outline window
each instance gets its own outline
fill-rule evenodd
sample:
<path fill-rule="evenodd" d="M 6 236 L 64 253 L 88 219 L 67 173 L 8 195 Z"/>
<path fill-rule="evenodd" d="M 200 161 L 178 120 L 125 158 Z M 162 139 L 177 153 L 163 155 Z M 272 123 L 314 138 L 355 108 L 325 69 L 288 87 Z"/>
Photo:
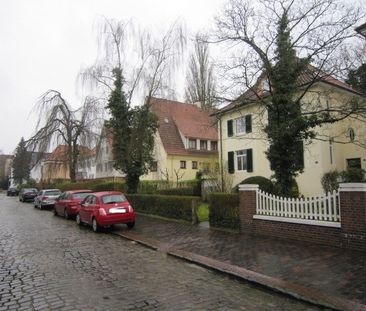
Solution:
<path fill-rule="evenodd" d="M 153 172 L 157 172 L 158 165 L 157 161 L 153 161 L 150 166 L 150 171 Z"/>
<path fill-rule="evenodd" d="M 200 150 L 207 150 L 208 149 L 207 146 L 207 140 L 200 140 Z"/>
<path fill-rule="evenodd" d="M 357 168 L 361 169 L 361 159 L 359 158 L 351 158 L 353 159 L 349 159 L 345 160 L 347 161 L 347 168 Z"/>
<path fill-rule="evenodd" d="M 235 120 L 236 128 L 236 132 L 237 134 L 244 133 L 245 133 L 245 128 L 246 130 L 245 123 L 245 119 L 246 118 L 242 117 L 240 118 L 239 118 Z"/>
<path fill-rule="evenodd" d="M 180 161 L 180 168 L 182 169 L 186 169 L 186 161 Z"/>
<path fill-rule="evenodd" d="M 188 145 L 189 149 L 197 149 L 197 146 L 196 139 L 189 139 L 189 147 Z"/>
<path fill-rule="evenodd" d="M 197 169 L 198 168 L 198 164 L 197 161 L 192 161 L 192 169 Z"/>
<path fill-rule="evenodd" d="M 238 134 L 251 133 L 252 131 L 252 119 L 251 115 L 248 115 L 241 117 L 234 120 L 235 121 L 235 133 Z M 233 136 L 233 131 L 232 126 L 233 128 L 232 122 L 233 120 L 229 120 L 228 123 L 228 137 Z M 231 121 L 230 123 L 229 125 L 229 121 Z M 230 129 L 229 127 L 230 125 Z"/>
<path fill-rule="evenodd" d="M 351 128 L 349 128 L 348 131 L 348 135 L 350 142 L 354 142 L 355 138 L 355 133 L 353 129 Z"/>
<path fill-rule="evenodd" d="M 247 166 L 247 155 L 245 150 L 241 150 L 236 152 L 237 166 L 237 170 L 240 171 L 242 170 L 246 170 Z"/>
<path fill-rule="evenodd" d="M 211 141 L 211 150 L 218 150 L 218 142 L 216 141 Z"/>
<path fill-rule="evenodd" d="M 228 172 L 232 175 L 235 171 L 235 166 L 238 171 L 254 172 L 253 171 L 253 153 L 252 149 L 245 149 L 243 150 L 239 150 L 235 152 L 231 151 L 232 152 L 228 152 Z"/>

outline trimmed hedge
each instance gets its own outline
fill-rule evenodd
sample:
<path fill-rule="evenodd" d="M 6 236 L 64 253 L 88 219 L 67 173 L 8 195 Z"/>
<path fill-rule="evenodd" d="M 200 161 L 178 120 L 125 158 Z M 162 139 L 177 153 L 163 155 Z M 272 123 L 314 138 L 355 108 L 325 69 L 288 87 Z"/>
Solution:
<path fill-rule="evenodd" d="M 239 207 L 239 195 L 237 194 L 216 193 L 212 193 L 209 197 L 209 218 L 210 226 L 215 227 L 231 229 L 236 230 L 240 230 Z"/>
<path fill-rule="evenodd" d="M 199 198 L 195 197 L 170 196 L 160 195 L 129 194 L 128 194 L 126 196 L 136 211 L 139 212 L 170 218 L 194 222 L 196 221 L 196 213 L 195 211 L 198 204 Z"/>
<path fill-rule="evenodd" d="M 180 196 L 194 196 L 194 189 L 192 188 L 172 188 L 170 189 L 165 189 L 157 190 L 156 193 L 160 195 Z"/>

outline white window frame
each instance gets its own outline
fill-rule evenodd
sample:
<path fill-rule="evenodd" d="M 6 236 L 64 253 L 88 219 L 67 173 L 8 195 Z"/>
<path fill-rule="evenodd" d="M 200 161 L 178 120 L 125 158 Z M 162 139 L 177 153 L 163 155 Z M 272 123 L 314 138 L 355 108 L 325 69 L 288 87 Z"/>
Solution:
<path fill-rule="evenodd" d="M 237 171 L 247 171 L 247 153 L 245 149 L 241 150 L 239 150 L 235 152 L 236 162 L 235 160 L 236 166 Z"/>
<path fill-rule="evenodd" d="M 241 116 L 243 117 L 237 118 L 235 120 L 235 133 L 238 134 L 245 134 L 246 132 L 246 127 L 245 116 Z"/>

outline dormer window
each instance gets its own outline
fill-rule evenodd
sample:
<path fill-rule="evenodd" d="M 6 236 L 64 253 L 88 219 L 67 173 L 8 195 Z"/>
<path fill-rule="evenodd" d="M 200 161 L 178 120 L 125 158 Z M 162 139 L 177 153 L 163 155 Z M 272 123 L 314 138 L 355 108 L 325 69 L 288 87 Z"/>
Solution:
<path fill-rule="evenodd" d="M 197 143 L 196 139 L 189 139 L 188 144 L 188 148 L 191 149 L 197 149 Z"/>
<path fill-rule="evenodd" d="M 207 144 L 207 140 L 200 140 L 200 150 L 207 150 L 208 149 Z"/>

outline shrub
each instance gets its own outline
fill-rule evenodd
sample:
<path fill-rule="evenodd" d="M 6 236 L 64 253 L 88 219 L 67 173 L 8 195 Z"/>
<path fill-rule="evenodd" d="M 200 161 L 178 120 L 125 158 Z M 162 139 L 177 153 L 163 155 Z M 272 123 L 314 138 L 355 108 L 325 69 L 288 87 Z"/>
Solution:
<path fill-rule="evenodd" d="M 199 199 L 196 197 L 168 196 L 160 195 L 132 194 L 127 194 L 128 199 L 136 211 L 148 214 L 156 215 L 164 217 L 182 220 L 193 222 L 196 220 L 195 209 L 198 204 Z"/>
<path fill-rule="evenodd" d="M 340 175 L 342 179 L 343 182 L 361 182 L 365 181 L 365 177 L 366 171 L 360 168 L 354 168 L 350 167 L 345 171 L 341 172 Z"/>
<path fill-rule="evenodd" d="M 111 181 L 113 182 L 106 182 L 100 183 L 94 186 L 92 190 L 97 192 L 98 191 L 118 191 L 125 192 L 127 191 L 127 187 L 125 183 L 119 182 L 115 182 Z"/>
<path fill-rule="evenodd" d="M 182 196 L 194 196 L 194 189 L 192 188 L 173 188 L 169 189 L 165 189 L 157 190 L 156 193 L 161 195 L 165 195 Z"/>
<path fill-rule="evenodd" d="M 332 192 L 338 189 L 338 179 L 340 175 L 337 171 L 331 171 L 329 172 L 324 174 L 321 180 L 321 182 L 323 189 L 325 193 Z"/>
<path fill-rule="evenodd" d="M 240 229 L 239 210 L 239 195 L 237 194 L 216 193 L 212 193 L 209 198 L 209 218 L 210 226 L 238 230 Z"/>
<path fill-rule="evenodd" d="M 273 193 L 274 191 L 274 186 L 271 180 L 261 176 L 252 176 L 254 177 L 250 177 L 242 181 L 239 185 L 242 184 L 257 184 L 259 185 L 259 189 L 265 192 L 269 193 Z M 238 186 L 236 190 L 238 191 Z"/>

